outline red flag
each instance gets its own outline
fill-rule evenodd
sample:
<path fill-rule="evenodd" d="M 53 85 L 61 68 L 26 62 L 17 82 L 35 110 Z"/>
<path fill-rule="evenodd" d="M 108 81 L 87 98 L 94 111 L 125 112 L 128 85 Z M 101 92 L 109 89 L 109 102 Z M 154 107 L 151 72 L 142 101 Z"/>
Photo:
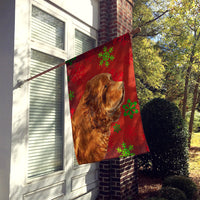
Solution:
<path fill-rule="evenodd" d="M 149 150 L 145 137 L 142 124 L 139 105 L 137 96 L 132 53 L 130 34 L 126 34 L 105 44 L 87 52 L 67 62 L 68 84 L 72 129 L 75 153 L 79 164 L 89 163 L 118 157 L 126 157 L 145 153 L 150 151 Z"/>

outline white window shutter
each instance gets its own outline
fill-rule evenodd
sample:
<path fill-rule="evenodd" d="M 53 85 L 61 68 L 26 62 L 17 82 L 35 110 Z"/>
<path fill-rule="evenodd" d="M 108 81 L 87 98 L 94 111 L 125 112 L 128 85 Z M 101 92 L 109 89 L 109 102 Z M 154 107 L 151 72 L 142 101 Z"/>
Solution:
<path fill-rule="evenodd" d="M 29 126 L 28 149 L 28 178 L 32 177 L 39 176 L 60 170 L 62 170 L 63 166 L 63 100 L 63 67 L 59 68 L 30 81 L 30 97 L 29 120 Z M 31 56 L 31 77 L 54 66 L 62 62 L 62 60 L 46 54 L 33 50 L 32 49 Z"/>
<path fill-rule="evenodd" d="M 63 22 L 34 6 L 32 8 L 32 12 L 31 31 L 31 38 L 49 45 L 62 49 L 64 49 L 64 22 Z"/>
<path fill-rule="evenodd" d="M 30 81 L 29 125 L 28 136 L 28 169 L 27 173 L 28 178 L 42 176 L 63 169 L 63 130 L 64 124 L 63 120 L 64 110 L 63 106 L 64 98 L 64 68 L 60 67 Z M 63 22 L 34 6 L 33 6 L 32 10 L 31 39 L 44 45 L 53 46 L 64 50 L 64 24 Z M 31 50 L 30 73 L 31 77 L 63 62 L 63 60 L 33 49 Z"/>
<path fill-rule="evenodd" d="M 77 56 L 96 47 L 96 40 L 77 30 L 75 30 L 75 56 Z"/>

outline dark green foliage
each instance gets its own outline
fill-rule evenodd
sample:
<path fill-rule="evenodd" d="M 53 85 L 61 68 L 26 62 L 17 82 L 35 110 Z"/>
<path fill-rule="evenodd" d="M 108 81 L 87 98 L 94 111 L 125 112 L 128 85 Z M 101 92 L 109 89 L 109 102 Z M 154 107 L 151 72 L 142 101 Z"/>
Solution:
<path fill-rule="evenodd" d="M 169 187 L 164 187 L 160 190 L 160 194 L 159 196 L 167 199 L 168 200 L 187 200 L 186 196 L 184 192 L 177 188 Z"/>
<path fill-rule="evenodd" d="M 141 112 L 144 130 L 146 137 L 150 150 L 150 155 L 147 160 L 147 158 L 145 158 L 148 163 L 152 163 L 151 173 L 156 176 L 165 177 L 171 175 L 188 175 L 188 133 L 180 112 L 176 105 L 164 99 L 156 98 L 146 104 L 145 104 Z M 138 160 L 142 159 L 142 155 Z"/>
<path fill-rule="evenodd" d="M 196 185 L 190 178 L 182 176 L 171 176 L 164 179 L 163 183 L 163 187 L 168 186 L 180 189 L 180 190 L 184 191 L 185 194 L 188 200 L 196 200 L 197 198 L 197 187 Z"/>
<path fill-rule="evenodd" d="M 151 153 L 145 153 L 147 154 L 142 154 L 137 156 L 137 164 L 139 169 L 143 171 L 143 172 L 148 174 L 149 175 L 151 174 L 152 168 L 152 162 Z"/>

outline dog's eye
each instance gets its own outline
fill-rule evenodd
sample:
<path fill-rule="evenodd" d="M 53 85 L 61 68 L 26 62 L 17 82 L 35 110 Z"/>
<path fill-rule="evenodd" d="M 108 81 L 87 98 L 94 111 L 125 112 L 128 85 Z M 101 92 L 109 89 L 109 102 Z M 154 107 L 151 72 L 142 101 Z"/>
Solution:
<path fill-rule="evenodd" d="M 105 85 L 105 89 L 106 88 L 109 86 Z"/>

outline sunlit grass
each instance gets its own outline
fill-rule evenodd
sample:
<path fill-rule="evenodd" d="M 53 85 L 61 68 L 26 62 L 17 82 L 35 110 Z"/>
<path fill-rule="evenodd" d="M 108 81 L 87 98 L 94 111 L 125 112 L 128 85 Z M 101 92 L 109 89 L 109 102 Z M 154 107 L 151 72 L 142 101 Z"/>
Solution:
<path fill-rule="evenodd" d="M 200 147 L 200 132 L 198 133 L 193 133 L 191 141 L 191 147 Z"/>
<path fill-rule="evenodd" d="M 194 178 L 193 179 L 198 186 L 200 186 L 200 133 L 193 133 L 191 141 L 191 145 L 189 159 L 189 168 L 190 176 Z"/>
<path fill-rule="evenodd" d="M 193 172 L 198 171 L 199 174 L 200 170 L 200 133 L 193 133 L 191 141 L 190 157 L 189 162 L 189 168 L 190 172 Z"/>

